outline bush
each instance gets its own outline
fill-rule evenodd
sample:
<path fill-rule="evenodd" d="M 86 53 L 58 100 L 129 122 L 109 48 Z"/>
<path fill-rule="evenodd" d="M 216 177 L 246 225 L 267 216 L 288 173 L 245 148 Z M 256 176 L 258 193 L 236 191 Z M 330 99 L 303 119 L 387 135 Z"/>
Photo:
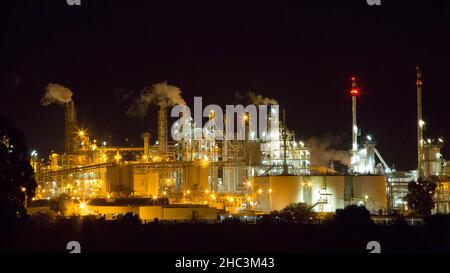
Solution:
<path fill-rule="evenodd" d="M 404 216 L 403 215 L 399 213 L 396 213 L 392 216 L 394 217 L 392 223 L 395 226 L 403 226 L 401 227 L 407 226 L 407 223 Z"/>
<path fill-rule="evenodd" d="M 310 207 L 305 203 L 292 203 L 280 211 L 273 211 L 268 215 L 264 215 L 261 220 L 262 223 L 283 223 L 304 224 L 308 223 L 312 220 L 313 214 Z"/>
<path fill-rule="evenodd" d="M 241 222 L 239 218 L 233 217 L 226 217 L 222 222 L 222 223 L 227 224 L 240 224 Z"/>
<path fill-rule="evenodd" d="M 123 225 L 139 225 L 142 223 L 140 218 L 139 215 L 129 212 L 118 218 L 118 222 Z"/>
<path fill-rule="evenodd" d="M 46 228 L 48 227 L 50 223 L 51 217 L 49 214 L 44 213 L 40 213 L 29 217 L 29 224 L 35 227 L 42 228 Z"/>
<path fill-rule="evenodd" d="M 336 210 L 336 213 L 333 220 L 334 224 L 338 226 L 342 226 L 347 227 L 349 226 L 366 227 L 374 225 L 370 212 L 363 206 L 350 205 L 345 208 Z"/>

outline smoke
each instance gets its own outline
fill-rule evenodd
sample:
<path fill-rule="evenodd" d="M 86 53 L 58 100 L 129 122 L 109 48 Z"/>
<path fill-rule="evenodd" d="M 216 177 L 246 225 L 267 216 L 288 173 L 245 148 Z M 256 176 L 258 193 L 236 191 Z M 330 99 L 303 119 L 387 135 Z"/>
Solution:
<path fill-rule="evenodd" d="M 307 140 L 306 144 L 310 151 L 310 157 L 311 165 L 318 166 L 328 166 L 331 160 L 338 161 L 342 164 L 347 166 L 350 164 L 351 156 L 351 152 L 344 150 L 339 150 L 331 148 L 331 147 L 336 145 L 342 143 L 342 137 L 338 136 L 324 136 L 320 137 L 312 137 Z"/>
<path fill-rule="evenodd" d="M 119 104 L 125 103 L 129 101 L 133 95 L 133 92 L 122 88 L 116 88 L 115 90 L 114 88 L 115 101 L 118 105 Z"/>
<path fill-rule="evenodd" d="M 153 85 L 142 90 L 140 96 L 136 98 L 134 102 L 127 111 L 127 115 L 140 118 L 144 117 L 147 113 L 150 105 L 163 105 L 170 106 L 180 104 L 186 104 L 184 100 L 181 96 L 181 91 L 178 87 L 171 85 L 167 84 L 167 82 L 162 82 Z"/>
<path fill-rule="evenodd" d="M 253 104 L 258 105 L 278 105 L 278 101 L 277 101 L 274 99 L 261 96 L 263 95 L 256 94 L 252 92 L 248 92 L 247 96 Z"/>
<path fill-rule="evenodd" d="M 46 92 L 44 96 L 41 100 L 41 104 L 45 106 L 55 103 L 61 104 L 70 102 L 72 100 L 71 98 L 73 94 L 71 90 L 59 84 L 49 83 L 46 87 Z"/>
<path fill-rule="evenodd" d="M 248 92 L 245 96 L 238 92 L 235 93 L 235 98 L 238 100 L 243 100 L 245 97 L 251 103 L 255 105 L 278 105 L 278 101 L 274 99 L 265 97 L 264 96 L 259 94 L 255 94 L 254 92 Z"/>

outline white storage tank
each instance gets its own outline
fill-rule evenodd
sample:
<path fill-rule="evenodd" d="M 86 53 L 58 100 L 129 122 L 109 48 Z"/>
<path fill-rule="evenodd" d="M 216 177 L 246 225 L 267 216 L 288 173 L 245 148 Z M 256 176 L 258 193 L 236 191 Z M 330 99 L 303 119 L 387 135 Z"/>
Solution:
<path fill-rule="evenodd" d="M 358 204 L 365 205 L 368 210 L 374 214 L 378 214 L 380 210 L 385 211 L 387 207 L 387 194 L 386 190 L 387 184 L 387 180 L 385 176 L 371 175 L 361 175 L 359 176 L 353 176 L 353 200 Z"/>

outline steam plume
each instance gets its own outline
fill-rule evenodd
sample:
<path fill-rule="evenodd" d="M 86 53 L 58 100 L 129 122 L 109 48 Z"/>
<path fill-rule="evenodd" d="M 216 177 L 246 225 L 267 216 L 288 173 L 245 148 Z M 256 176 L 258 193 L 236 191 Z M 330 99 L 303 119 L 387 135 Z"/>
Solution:
<path fill-rule="evenodd" d="M 278 101 L 277 101 L 274 99 L 265 97 L 261 95 L 253 93 L 254 92 L 249 92 L 247 95 L 247 96 L 252 103 L 256 105 L 278 105 Z"/>
<path fill-rule="evenodd" d="M 306 143 L 310 151 L 310 157 L 311 165 L 320 166 L 328 166 L 331 160 L 338 161 L 344 165 L 349 165 L 350 163 L 351 155 L 349 151 L 343 150 L 337 150 L 329 147 L 335 144 L 342 141 L 340 137 L 325 136 L 323 137 L 312 137 L 307 140 Z"/>
<path fill-rule="evenodd" d="M 44 96 L 41 100 L 41 104 L 45 106 L 55 103 L 61 104 L 70 102 L 72 100 L 71 98 L 73 94 L 71 90 L 59 84 L 49 83 L 46 87 L 46 92 Z"/>
<path fill-rule="evenodd" d="M 181 96 L 181 91 L 178 87 L 171 85 L 167 84 L 167 82 L 162 82 L 153 85 L 142 90 L 140 96 L 136 98 L 134 102 L 130 107 L 127 112 L 128 115 L 134 117 L 144 117 L 147 113 L 150 105 L 163 105 L 170 106 L 178 104 L 186 104 L 184 100 Z"/>

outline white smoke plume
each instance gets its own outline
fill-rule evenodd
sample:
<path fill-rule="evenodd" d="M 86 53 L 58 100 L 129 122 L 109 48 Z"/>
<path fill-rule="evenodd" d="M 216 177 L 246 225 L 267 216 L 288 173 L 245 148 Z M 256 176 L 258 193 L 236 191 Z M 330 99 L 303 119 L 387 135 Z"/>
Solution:
<path fill-rule="evenodd" d="M 256 105 L 278 105 L 278 101 L 274 99 L 265 97 L 261 95 L 253 93 L 254 92 L 249 92 L 247 95 L 247 96 L 252 103 Z"/>
<path fill-rule="evenodd" d="M 279 104 L 277 100 L 270 98 L 264 97 L 263 95 L 257 94 L 253 92 L 249 92 L 244 95 L 237 91 L 235 93 L 235 98 L 239 101 L 243 100 L 247 100 L 251 103 L 255 105 L 277 105 Z"/>
<path fill-rule="evenodd" d="M 147 113 L 150 105 L 162 105 L 171 106 L 179 104 L 186 104 L 184 100 L 181 96 L 181 91 L 178 87 L 171 85 L 167 84 L 167 82 L 163 82 L 152 85 L 151 87 L 142 89 L 140 96 L 136 98 L 134 102 L 127 111 L 127 115 L 134 117 L 144 117 Z"/>
<path fill-rule="evenodd" d="M 351 156 L 351 152 L 344 150 L 338 150 L 330 148 L 331 145 L 340 142 L 340 137 L 325 136 L 323 137 L 312 137 L 307 140 L 306 144 L 310 151 L 310 157 L 311 165 L 318 166 L 329 166 L 331 161 L 338 161 L 342 164 L 347 166 L 350 164 Z"/>
<path fill-rule="evenodd" d="M 59 84 L 49 83 L 46 87 L 46 92 L 44 96 L 41 100 L 41 104 L 45 106 L 55 103 L 62 104 L 70 102 L 72 99 L 73 92 L 70 89 Z"/>

